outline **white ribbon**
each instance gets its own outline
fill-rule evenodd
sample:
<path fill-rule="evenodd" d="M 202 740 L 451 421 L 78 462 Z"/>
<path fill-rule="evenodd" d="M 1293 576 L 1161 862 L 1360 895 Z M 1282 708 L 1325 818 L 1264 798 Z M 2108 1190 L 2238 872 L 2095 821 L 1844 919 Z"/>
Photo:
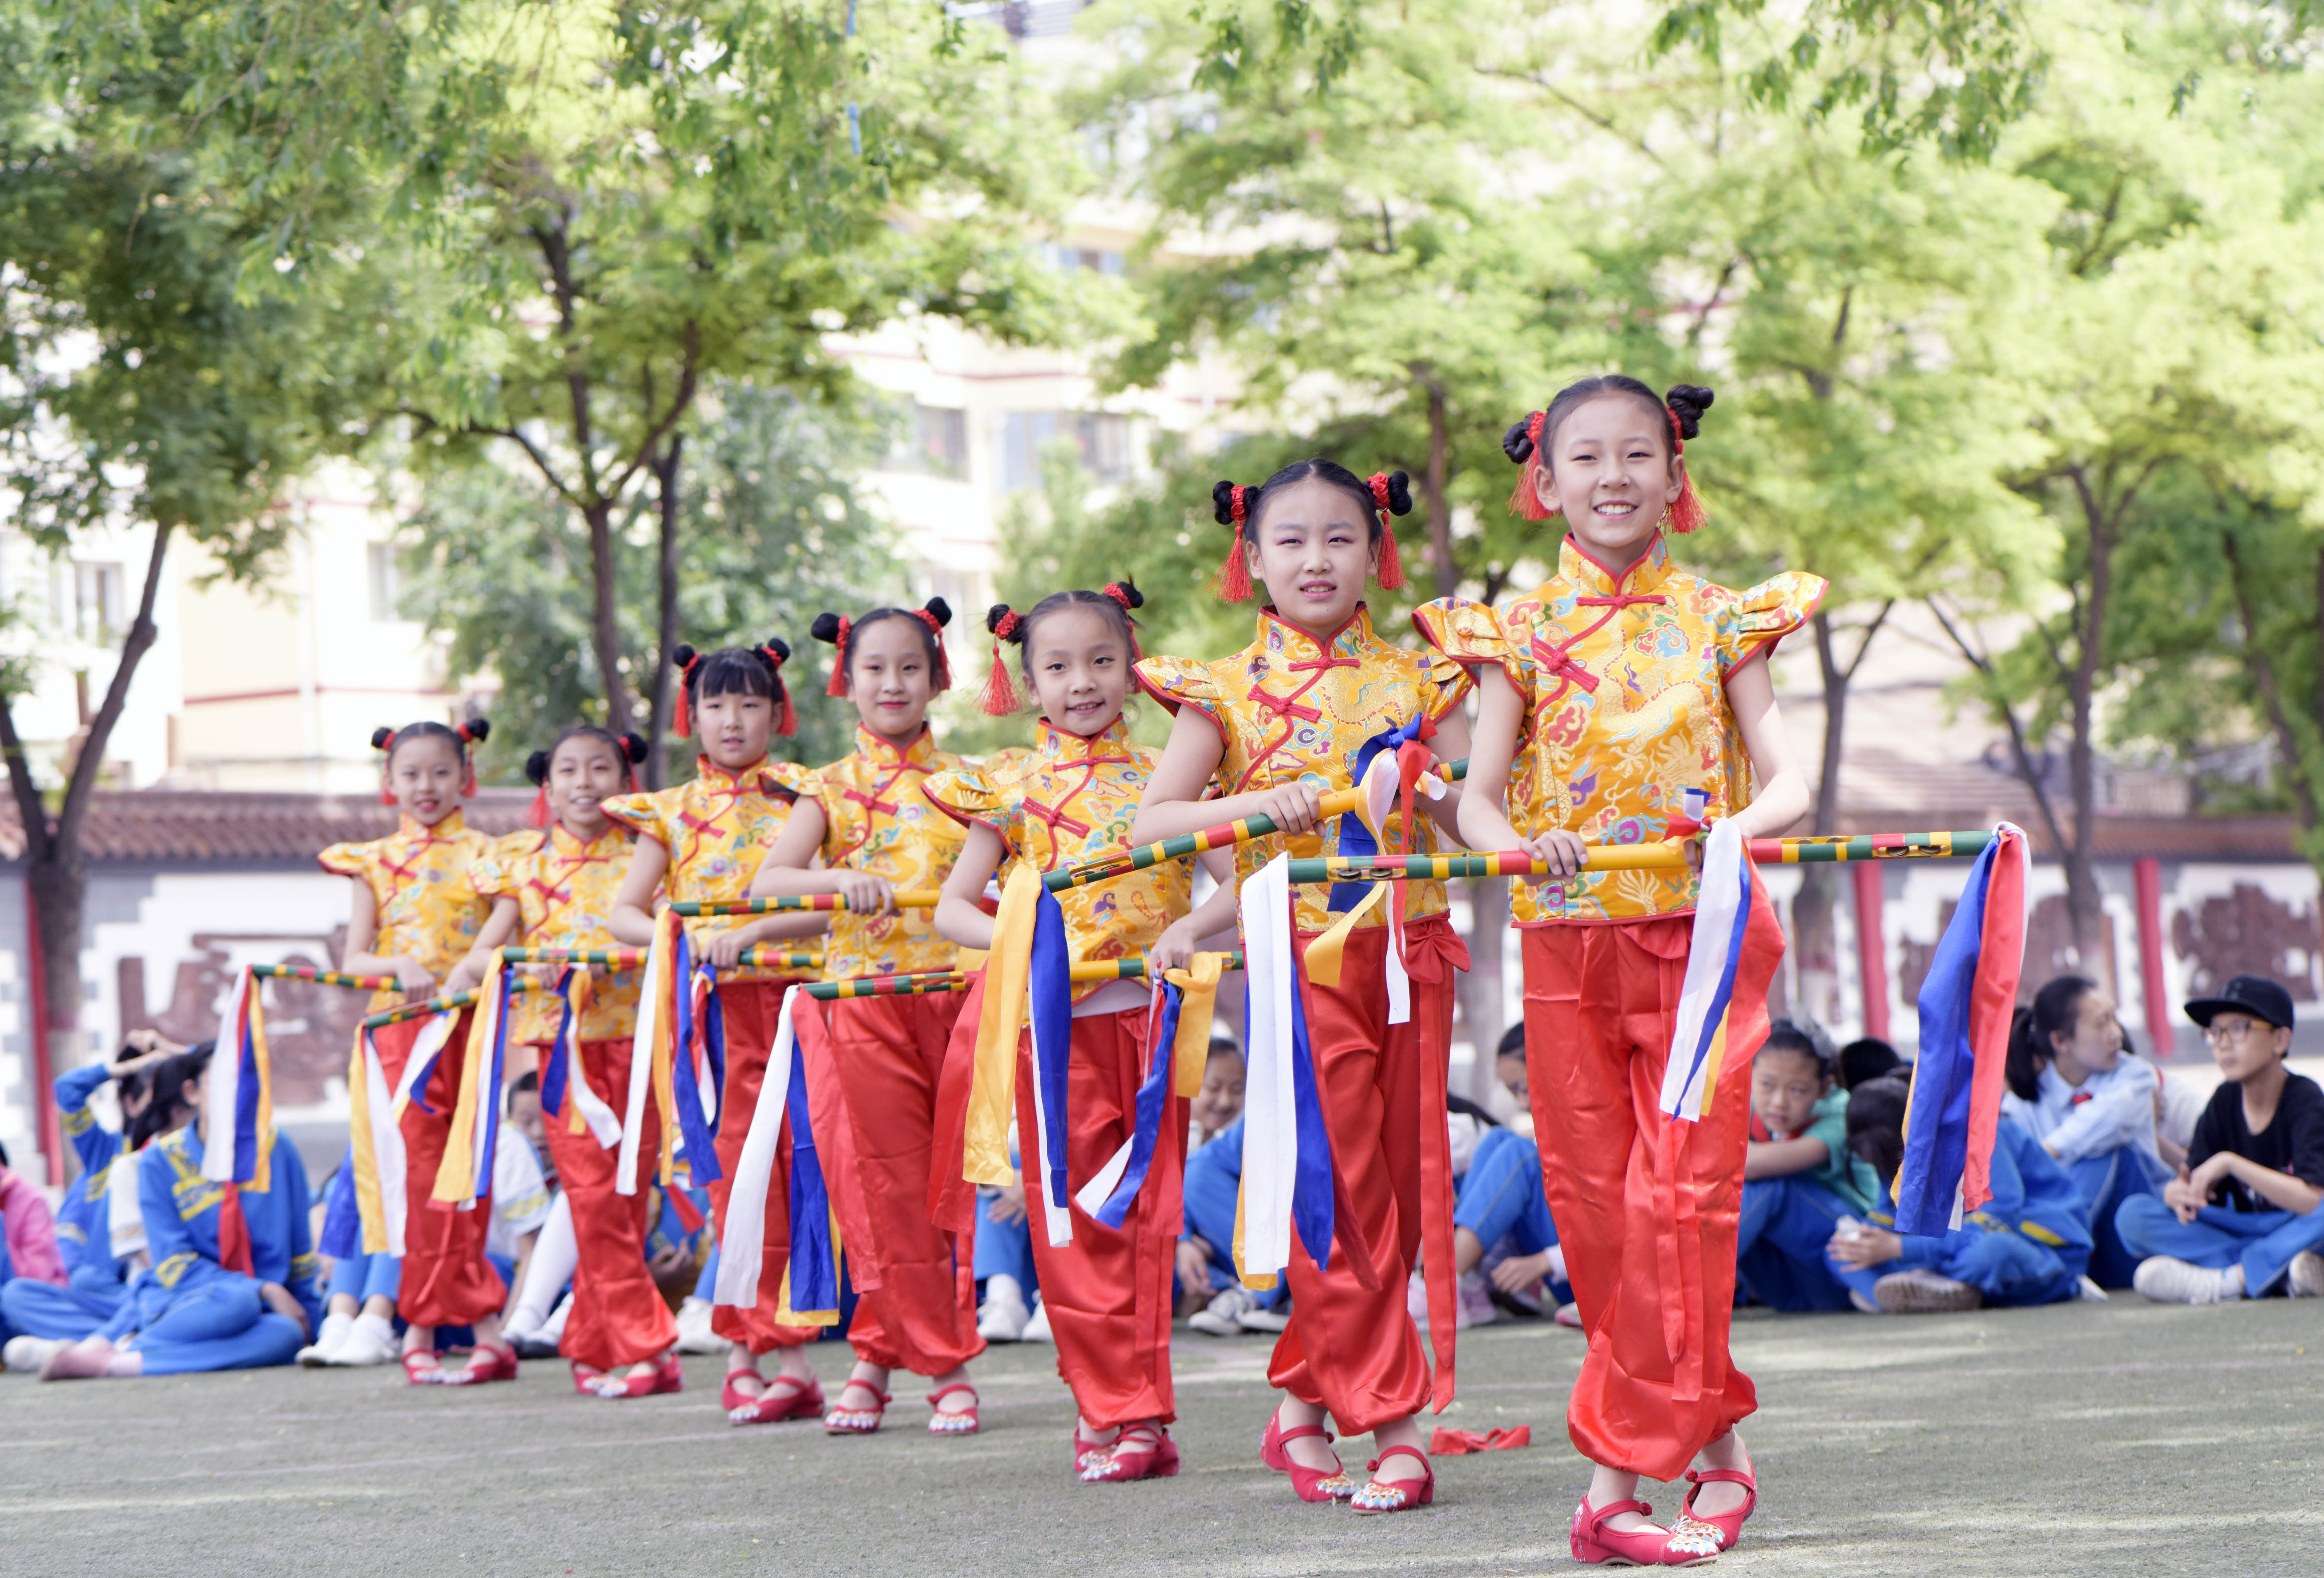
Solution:
<path fill-rule="evenodd" d="M 757 1304 L 763 1261 L 766 1203 L 779 1148 L 796 1048 L 793 1004 L 802 988 L 793 985 L 784 994 L 764 1076 L 730 1187 L 725 1220 L 720 1229 L 718 1273 L 714 1292 L 715 1305 L 747 1307 Z"/>
<path fill-rule="evenodd" d="M 1245 953 L 1249 1036 L 1242 1187 L 1244 1275 L 1268 1275 L 1282 1271 L 1290 1260 L 1291 1209 L 1298 1149 L 1293 1073 L 1293 992 L 1299 989 L 1298 972 L 1290 923 L 1289 856 L 1281 854 L 1242 883 L 1238 897 Z"/>

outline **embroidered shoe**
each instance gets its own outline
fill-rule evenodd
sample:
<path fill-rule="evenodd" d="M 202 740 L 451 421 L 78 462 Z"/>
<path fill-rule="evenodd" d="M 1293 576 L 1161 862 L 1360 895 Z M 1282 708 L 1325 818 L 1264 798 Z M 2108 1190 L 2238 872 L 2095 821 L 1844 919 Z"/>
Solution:
<path fill-rule="evenodd" d="M 1360 1515 L 1379 1515 L 1415 1509 L 1433 1504 L 1435 1481 L 1432 1464 L 1417 1448 L 1393 1445 L 1367 1465 L 1374 1476 L 1349 1500 L 1351 1510 Z M 1389 1456 L 1406 1455 L 1422 1463 L 1424 1472 L 1419 1480 L 1386 1481 L 1377 1477 L 1377 1471 Z"/>

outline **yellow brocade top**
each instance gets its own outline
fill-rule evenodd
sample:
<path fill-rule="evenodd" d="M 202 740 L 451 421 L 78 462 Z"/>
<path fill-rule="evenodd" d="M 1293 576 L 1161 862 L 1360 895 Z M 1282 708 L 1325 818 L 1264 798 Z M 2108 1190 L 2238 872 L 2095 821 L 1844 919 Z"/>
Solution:
<path fill-rule="evenodd" d="M 374 899 L 375 920 L 374 955 L 414 956 L 440 983 L 467 953 L 490 910 L 469 880 L 472 863 L 489 853 L 493 842 L 488 835 L 466 828 L 462 813 L 456 809 L 431 828 L 406 816 L 395 834 L 374 842 L 329 845 L 317 857 L 324 871 L 364 881 Z M 403 1001 L 401 991 L 375 992 L 369 1002 L 374 1012 Z"/>
<path fill-rule="evenodd" d="M 1019 862 L 1043 874 L 1128 847 L 1134 814 L 1158 754 L 1131 743 L 1126 723 L 1119 718 L 1095 736 L 1084 737 L 1056 729 L 1045 718 L 1038 723 L 1034 751 L 1005 752 L 983 764 L 931 775 L 923 788 L 927 799 L 964 824 L 986 826 L 1006 844 L 1010 858 L 999 873 L 1004 884 Z M 1142 955 L 1165 929 L 1191 909 L 1192 872 L 1189 862 L 1171 861 L 1094 883 L 1072 887 L 1057 893 L 1074 962 L 1099 962 Z M 1103 988 L 1104 983 L 1081 983 L 1074 991 L 1077 1001 Z"/>
<path fill-rule="evenodd" d="M 1145 658 L 1137 665 L 1140 685 L 1170 708 L 1194 707 L 1222 735 L 1223 753 L 1215 780 L 1227 797 L 1305 781 L 1324 795 L 1353 786 L 1358 757 L 1368 740 L 1423 716 L 1438 721 L 1458 706 L 1472 683 L 1458 663 L 1391 645 L 1377 637 L 1362 604 L 1325 644 L 1280 619 L 1271 606 L 1260 610 L 1255 642 L 1232 656 L 1205 663 L 1167 657 Z M 1335 817 L 1319 835 L 1270 836 L 1237 846 L 1238 878 L 1251 876 L 1281 853 L 1302 858 L 1338 854 L 1343 823 Z M 1340 918 L 1328 908 L 1328 884 L 1296 888 L 1296 927 L 1320 933 Z M 1438 849 L 1434 823 L 1421 815 L 1416 842 L 1398 843 L 1403 817 L 1397 811 L 1383 826 L 1380 849 L 1427 854 Z M 1442 913 L 1447 901 L 1441 881 L 1406 883 L 1407 919 Z M 1386 925 L 1385 906 L 1365 914 L 1359 926 Z"/>
<path fill-rule="evenodd" d="M 544 831 L 527 830 L 501 838 L 472 868 L 471 882 L 488 901 L 509 897 L 519 905 L 521 929 L 512 942 L 530 947 L 583 949 L 622 948 L 610 928 L 610 918 L 630 860 L 632 845 L 629 829 L 617 823 L 586 845 L 558 824 Z M 630 1037 L 633 1033 L 641 979 L 641 971 L 593 972 L 589 1005 L 576 1026 L 577 1039 L 598 1040 Z M 514 1034 L 520 1040 L 546 1041 L 555 1037 L 563 1012 L 562 1002 L 551 993 L 533 992 L 515 998 Z"/>
<path fill-rule="evenodd" d="M 1608 574 L 1568 537 L 1561 547 L 1555 576 L 1499 609 L 1454 597 L 1416 609 L 1415 623 L 1439 651 L 1465 665 L 1499 663 L 1526 705 L 1508 791 L 1510 821 L 1526 837 L 1562 827 L 1591 843 L 1637 844 L 1661 840 L 1691 787 L 1706 796 L 1705 821 L 1730 815 L 1750 802 L 1751 775 L 1723 688 L 1734 672 L 1811 618 L 1828 584 L 1813 575 L 1790 571 L 1739 594 L 1674 568 L 1658 533 L 1643 557 L 1620 577 Z M 1692 910 L 1700 881 L 1694 871 L 1583 872 L 1571 879 L 1520 881 L 1512 893 L 1518 924 L 1621 919 Z"/>
<path fill-rule="evenodd" d="M 793 802 L 810 775 L 796 764 L 762 760 L 733 772 L 703 755 L 697 755 L 696 777 L 682 785 L 617 797 L 601 803 L 604 814 L 639 835 L 657 840 L 669 854 L 663 886 L 670 902 L 744 900 L 764 856 L 790 815 Z M 689 937 L 696 941 L 751 922 L 752 917 L 695 918 L 685 922 Z M 770 982 L 798 975 L 777 968 L 721 972 L 721 980 Z M 808 946 L 805 938 L 789 946 Z"/>
<path fill-rule="evenodd" d="M 926 728 L 903 750 L 859 724 L 854 752 L 814 772 L 802 792 L 815 795 L 827 819 L 821 854 L 827 867 L 845 867 L 883 877 L 897 890 L 938 890 L 949 875 L 966 836 L 961 826 L 927 801 L 922 790 L 929 775 L 965 766 L 961 757 L 936 750 L 933 732 Z M 929 909 L 906 909 L 894 915 L 862 917 L 835 910 L 825 950 L 827 979 L 950 970 L 956 961 L 956 947 L 935 930 Z"/>

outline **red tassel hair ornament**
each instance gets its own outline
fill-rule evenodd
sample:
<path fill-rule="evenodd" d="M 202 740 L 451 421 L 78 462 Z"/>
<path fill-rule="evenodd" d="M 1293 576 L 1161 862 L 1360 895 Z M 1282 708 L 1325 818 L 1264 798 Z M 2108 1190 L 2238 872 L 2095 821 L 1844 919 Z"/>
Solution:
<path fill-rule="evenodd" d="M 468 747 L 483 742 L 488 732 L 488 725 L 481 719 L 464 720 L 454 731 L 461 743 L 461 754 L 463 768 L 463 780 L 459 792 L 462 798 L 473 797 L 478 789 L 473 757 Z"/>
<path fill-rule="evenodd" d="M 1024 620 L 1014 609 L 1002 607 L 987 622 L 992 636 L 992 666 L 980 697 L 981 708 L 988 716 L 1007 716 L 1018 711 L 1022 704 L 1010 672 L 1002 649 L 1003 641 L 1020 641 Z"/>
<path fill-rule="evenodd" d="M 944 623 L 932 607 L 910 611 L 925 623 L 933 637 L 936 654 L 934 690 L 940 693 L 949 689 L 952 679 L 947 653 L 944 640 Z"/>
<path fill-rule="evenodd" d="M 1253 590 L 1248 568 L 1246 528 L 1250 507 L 1259 489 L 1222 482 L 1213 490 L 1218 521 L 1233 526 L 1233 541 L 1213 583 L 1214 593 L 1221 600 L 1236 603 L 1250 600 Z"/>
<path fill-rule="evenodd" d="M 383 753 L 381 787 L 379 792 L 380 804 L 392 807 L 398 803 L 389 776 L 392 767 L 392 753 L 396 736 L 395 731 L 383 727 L 374 731 L 371 741 L 374 749 Z"/>
<path fill-rule="evenodd" d="M 1379 473 L 1367 479 L 1377 510 L 1382 531 L 1378 578 L 1379 585 L 1386 589 L 1401 589 L 1405 582 L 1393 527 L 1393 512 L 1390 505 L 1391 485 L 1388 474 Z"/>
<path fill-rule="evenodd" d="M 538 829 L 547 829 L 552 821 L 552 813 L 545 785 L 537 789 L 536 796 L 528 811 L 527 822 L 530 826 Z"/>
<path fill-rule="evenodd" d="M 797 715 L 788 687 L 782 679 L 781 671 L 788 655 L 788 650 L 778 641 L 770 641 L 757 649 L 768 659 L 775 675 L 775 684 L 779 698 L 777 719 L 774 733 L 782 738 L 795 735 L 797 728 Z"/>
<path fill-rule="evenodd" d="M 694 728 L 689 696 L 691 677 L 702 660 L 702 654 L 683 643 L 671 651 L 678 669 L 678 693 L 673 708 L 672 732 L 681 738 L 693 735 Z"/>
<path fill-rule="evenodd" d="M 1554 518 L 1554 513 L 1541 501 L 1539 485 L 1545 465 L 1543 445 L 1545 411 L 1535 411 L 1527 419 L 1526 434 L 1532 447 L 1523 465 L 1519 480 L 1508 500 L 1509 513 L 1523 519 L 1539 521 Z"/>
<path fill-rule="evenodd" d="M 836 617 L 836 632 L 831 639 L 835 651 L 833 665 L 825 694 L 835 697 L 847 696 L 846 658 L 848 639 L 853 622 L 844 614 Z"/>
<path fill-rule="evenodd" d="M 1707 516 L 1692 484 L 1691 474 L 1682 469 L 1682 490 L 1678 499 L 1670 505 L 1667 518 L 1670 530 L 1680 534 L 1691 533 L 1707 524 Z M 1683 460 L 1683 435 L 1679 413 L 1665 406 L 1669 423 L 1674 461 Z"/>

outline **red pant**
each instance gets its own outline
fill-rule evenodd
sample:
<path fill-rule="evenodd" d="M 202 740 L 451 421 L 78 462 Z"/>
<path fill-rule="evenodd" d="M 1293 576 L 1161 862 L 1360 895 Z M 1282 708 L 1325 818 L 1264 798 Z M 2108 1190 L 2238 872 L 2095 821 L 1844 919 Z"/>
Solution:
<path fill-rule="evenodd" d="M 934 1226 L 928 1213 L 928 1194 L 937 1088 L 951 1031 L 963 1005 L 960 993 L 842 1001 L 829 1004 L 829 1051 L 848 1117 L 855 1156 L 855 1179 L 869 1232 L 869 1244 L 860 1233 L 845 1248 L 850 1266 L 870 1260 L 869 1273 L 853 1278 L 859 1295 L 848 1338 L 864 1362 L 927 1376 L 945 1374 L 982 1352 L 984 1343 L 977 1334 L 970 1238 Z"/>
<path fill-rule="evenodd" d="M 1594 1463 L 1661 1480 L 1676 1479 L 1699 1450 L 1755 1410 L 1751 1381 L 1730 1365 L 1728 1349 L 1748 1113 L 1751 1058 L 1766 1033 L 1765 970 L 1734 986 L 1738 1012 L 1709 1107 L 1693 1125 L 1665 1119 L 1658 1104 L 1693 925 L 1691 914 L 1632 921 L 1527 928 L 1524 934 L 1526 1034 L 1530 1098 L 1547 1195 L 1590 1344 L 1568 1410 L 1572 1444 Z"/>
<path fill-rule="evenodd" d="M 577 1250 L 572 1306 L 559 1348 L 565 1356 L 605 1371 L 653 1359 L 676 1341 L 675 1323 L 644 1261 L 649 1197 L 643 1187 L 625 1197 L 616 1192 L 620 1148 L 604 1149 L 587 1130 L 573 1134 L 567 1118 L 548 1116 L 545 1124 L 548 1144 L 571 1210 Z M 579 1042 L 579 1059 L 592 1089 L 616 1112 L 624 1112 L 632 1073 L 632 1039 L 621 1038 Z M 637 1170 L 641 1184 L 653 1174 L 659 1149 L 659 1112 L 647 1101 Z M 549 1047 L 544 1042 L 536 1050 L 545 1059 Z"/>
<path fill-rule="evenodd" d="M 1443 1094 L 1453 1006 L 1452 971 L 1468 961 L 1448 922 L 1439 916 L 1410 926 L 1411 1020 L 1390 1027 L 1384 971 L 1388 927 L 1359 928 L 1348 938 L 1341 986 L 1323 989 L 1300 976 L 1316 1082 L 1343 1195 L 1338 1209 L 1351 1213 L 1368 1251 L 1375 1288 L 1365 1288 L 1351 1264 L 1350 1237 L 1342 1228 L 1327 1272 L 1318 1269 L 1295 1232 L 1288 1273 L 1293 1312 L 1270 1363 L 1270 1384 L 1332 1414 L 1345 1435 L 1359 1435 L 1417 1414 L 1432 1397 L 1430 1364 L 1407 1309 L 1407 1283 L 1422 1246 L 1424 1222 L 1441 1225 L 1427 1260 L 1450 1270 L 1452 1200 Z M 1431 1320 L 1438 1339 L 1449 1400 L 1450 1320 Z M 1313 937 L 1297 938 L 1302 955 Z"/>
<path fill-rule="evenodd" d="M 715 1147 L 723 1177 L 708 1185 L 715 1222 L 723 1241 L 733 1183 L 766 1073 L 787 983 L 746 982 L 722 984 L 717 991 L 724 1029 L 725 1075 Z M 766 1195 L 761 1269 L 757 1298 L 752 1306 L 717 1306 L 713 1313 L 713 1331 L 756 1354 L 812 1342 L 821 1333 L 821 1327 L 781 1324 L 775 1320 L 788 1259 L 788 1185 L 791 1158 L 790 1121 L 787 1114 Z"/>
<path fill-rule="evenodd" d="M 398 1303 L 399 1313 L 409 1324 L 429 1327 L 469 1324 L 501 1312 L 506 1287 L 484 1254 L 491 1208 L 489 1176 L 477 1180 L 479 1194 L 473 1210 L 459 1211 L 433 1203 L 432 1191 L 447 1146 L 465 1062 L 465 1047 L 472 1010 L 461 1011 L 429 1083 L 404 1112 L 400 1127 L 406 1154 L 406 1244 Z M 425 1018 L 382 1028 L 374 1037 L 390 1092 L 398 1085 Z M 423 1095 L 433 1112 L 423 1110 L 418 1098 Z"/>
<path fill-rule="evenodd" d="M 1059 1249 L 1049 1246 L 1040 1181 L 1030 1033 L 1021 1036 L 1016 1087 L 1018 1130 L 1024 1157 L 1031 1243 L 1043 1305 L 1049 1314 L 1061 1375 L 1073 1392 L 1081 1415 L 1095 1428 L 1106 1429 L 1142 1420 L 1176 1418 L 1170 1352 L 1172 1292 L 1187 1121 L 1186 1103 L 1173 1094 L 1166 1101 L 1147 1181 L 1119 1231 L 1106 1228 L 1074 1204 L 1070 1207 L 1074 1242 Z M 1141 1009 L 1074 1019 L 1068 1077 L 1067 1174 L 1071 1189 L 1082 1187 L 1132 1135 L 1148 1012 Z"/>

